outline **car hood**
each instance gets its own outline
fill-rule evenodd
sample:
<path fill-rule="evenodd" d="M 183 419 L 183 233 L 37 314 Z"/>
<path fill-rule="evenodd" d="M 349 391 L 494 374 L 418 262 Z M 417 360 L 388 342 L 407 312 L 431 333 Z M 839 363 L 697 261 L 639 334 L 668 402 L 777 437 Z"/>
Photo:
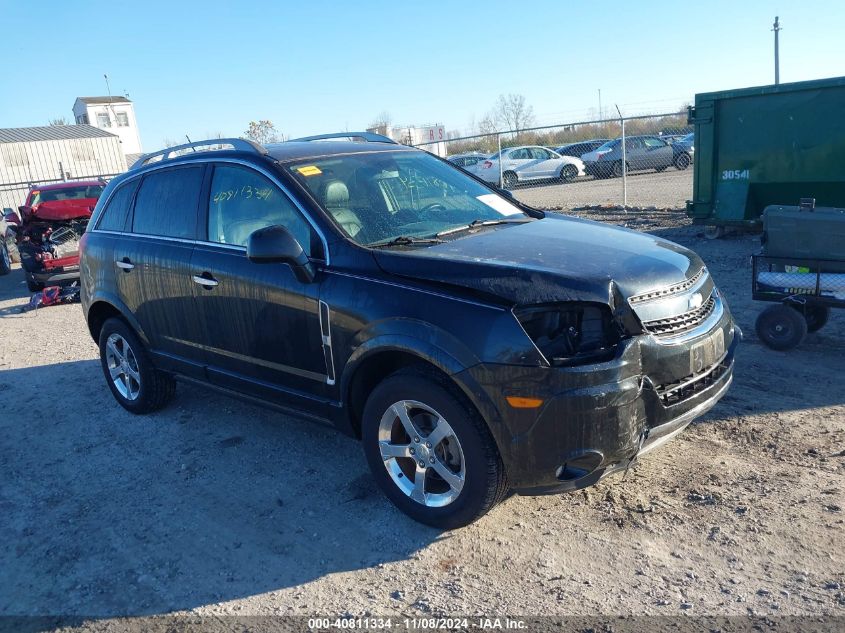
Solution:
<path fill-rule="evenodd" d="M 47 201 L 40 204 L 33 208 L 33 212 L 30 219 L 33 221 L 57 221 L 91 217 L 93 207 L 97 204 L 97 199 L 93 198 L 86 198 L 84 199 L 74 199 L 51 201 Z"/>
<path fill-rule="evenodd" d="M 696 254 L 674 243 L 651 235 L 571 217 L 549 214 L 546 218 L 516 225 L 502 225 L 432 246 L 373 251 L 377 263 L 386 273 L 469 290 L 475 294 L 497 299 L 513 305 L 566 301 L 595 301 L 615 306 L 630 297 L 678 283 L 698 272 L 704 264 Z"/>

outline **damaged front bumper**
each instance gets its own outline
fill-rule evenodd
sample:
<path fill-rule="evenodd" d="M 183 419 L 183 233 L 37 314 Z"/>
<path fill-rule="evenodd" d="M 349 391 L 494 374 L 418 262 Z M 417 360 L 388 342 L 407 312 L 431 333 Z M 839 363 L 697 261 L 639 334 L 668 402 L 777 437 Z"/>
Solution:
<path fill-rule="evenodd" d="M 603 363 L 574 367 L 523 367 L 483 364 L 465 370 L 468 380 L 482 388 L 494 408 L 502 428 L 493 428 L 513 489 L 522 494 L 548 494 L 569 491 L 590 486 L 606 476 L 626 469 L 639 457 L 663 444 L 679 433 L 692 421 L 712 408 L 726 392 L 732 381 L 735 352 L 742 335 L 726 308 L 715 325 L 675 342 L 665 342 L 648 333 L 624 341 L 614 359 Z M 529 395 L 544 400 L 540 409 L 514 409 L 508 405 L 506 398 L 513 395 Z M 703 368 L 700 364 L 701 347 L 719 338 L 718 355 L 711 357 Z"/>

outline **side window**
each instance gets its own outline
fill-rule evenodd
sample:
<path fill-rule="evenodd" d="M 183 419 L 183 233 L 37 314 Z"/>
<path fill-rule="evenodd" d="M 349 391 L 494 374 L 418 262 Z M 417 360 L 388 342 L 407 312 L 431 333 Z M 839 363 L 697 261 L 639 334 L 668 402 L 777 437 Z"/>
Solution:
<path fill-rule="evenodd" d="M 509 156 L 510 159 L 517 160 L 528 159 L 528 152 L 525 148 L 512 151 Z"/>
<path fill-rule="evenodd" d="M 103 211 L 99 222 L 97 228 L 101 230 L 112 231 L 125 231 L 126 221 L 133 195 L 137 187 L 138 180 L 136 179 L 119 186 L 115 192 L 111 197 Z"/>
<path fill-rule="evenodd" d="M 134 233 L 195 240 L 197 211 L 204 170 L 204 165 L 160 170 L 146 175 L 141 183 L 135 202 L 132 227 Z"/>
<path fill-rule="evenodd" d="M 663 147 L 666 144 L 662 140 L 655 138 L 645 138 L 644 142 L 647 149 Z"/>
<path fill-rule="evenodd" d="M 552 156 L 551 153 L 544 149 L 540 148 L 534 148 L 530 150 L 533 156 L 533 158 L 541 160 L 547 160 L 553 157 Z"/>
<path fill-rule="evenodd" d="M 313 231 L 308 222 L 290 200 L 272 181 L 255 171 L 241 166 L 217 165 L 214 169 L 209 197 L 208 220 L 208 241 L 245 246 L 249 236 L 253 231 L 272 225 L 283 225 L 295 236 L 307 254 L 311 255 Z"/>

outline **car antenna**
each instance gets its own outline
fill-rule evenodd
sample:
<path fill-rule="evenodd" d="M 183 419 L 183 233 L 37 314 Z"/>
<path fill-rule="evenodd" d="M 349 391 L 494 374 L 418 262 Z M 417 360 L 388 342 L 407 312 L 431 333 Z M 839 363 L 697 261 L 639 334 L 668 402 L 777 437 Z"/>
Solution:
<path fill-rule="evenodd" d="M 185 137 L 190 145 L 192 142 L 188 135 L 186 133 Z M 196 152 L 196 148 L 192 146 L 191 148 L 193 152 Z"/>

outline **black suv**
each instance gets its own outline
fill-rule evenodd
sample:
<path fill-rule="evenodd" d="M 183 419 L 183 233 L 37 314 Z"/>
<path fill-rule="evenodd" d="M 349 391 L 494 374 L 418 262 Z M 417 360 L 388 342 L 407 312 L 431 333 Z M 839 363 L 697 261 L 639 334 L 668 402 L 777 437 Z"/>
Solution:
<path fill-rule="evenodd" d="M 555 493 L 589 486 L 675 435 L 719 400 L 731 383 L 734 351 L 741 335 L 702 261 L 691 251 L 654 236 L 531 209 L 434 155 L 363 132 L 345 140 L 317 137 L 264 146 L 240 139 L 204 141 L 145 156 L 129 172 L 108 183 L 81 243 L 82 302 L 90 333 L 99 344 L 103 373 L 116 400 L 131 413 L 146 413 L 162 407 L 174 396 L 176 378 L 327 421 L 361 440 L 375 479 L 398 507 L 418 521 L 445 528 L 464 525 L 483 515 L 511 490 L 525 494 Z"/>

